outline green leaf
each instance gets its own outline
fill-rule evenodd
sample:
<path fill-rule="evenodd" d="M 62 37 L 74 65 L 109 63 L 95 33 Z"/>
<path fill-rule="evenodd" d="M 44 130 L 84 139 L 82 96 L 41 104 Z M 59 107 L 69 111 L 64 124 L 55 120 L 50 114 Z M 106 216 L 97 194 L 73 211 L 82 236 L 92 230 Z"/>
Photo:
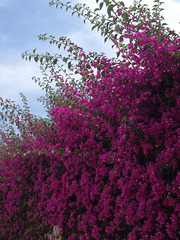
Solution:
<path fill-rule="evenodd" d="M 108 37 L 105 37 L 104 40 L 105 43 L 108 39 Z"/>
<path fill-rule="evenodd" d="M 109 0 L 104 0 L 104 1 L 106 4 L 107 7 L 109 3 Z"/>
<path fill-rule="evenodd" d="M 43 57 L 40 58 L 40 62 L 42 65 L 43 59 Z"/>
<path fill-rule="evenodd" d="M 151 31 L 149 29 L 146 33 L 147 38 L 149 38 L 151 35 Z"/>
<path fill-rule="evenodd" d="M 163 40 L 163 35 L 160 35 L 158 38 L 158 44 L 160 44 Z"/>
<path fill-rule="evenodd" d="M 71 52 L 72 54 L 73 49 L 71 46 L 69 49 L 70 54 Z"/>
<path fill-rule="evenodd" d="M 107 11 L 108 15 L 111 16 L 111 11 L 113 10 L 114 4 L 113 6 L 112 4 L 108 6 Z"/>
<path fill-rule="evenodd" d="M 116 56 L 117 54 L 117 59 L 120 55 L 120 52 L 117 52 Z"/>
<path fill-rule="evenodd" d="M 91 67 L 89 63 L 87 63 L 86 66 L 88 69 L 91 69 Z"/>
<path fill-rule="evenodd" d="M 52 63 L 53 64 L 55 65 L 57 63 L 57 59 L 54 59 Z"/>
<path fill-rule="evenodd" d="M 35 62 L 37 62 L 39 58 L 37 57 L 39 56 L 35 56 L 34 58 Z"/>
<path fill-rule="evenodd" d="M 173 31 L 169 31 L 168 35 L 176 36 L 176 33 Z"/>
<path fill-rule="evenodd" d="M 113 37 L 116 41 L 117 38 L 117 35 L 116 33 Z"/>
<path fill-rule="evenodd" d="M 67 63 L 67 58 L 65 57 L 63 57 L 63 62 Z"/>
<path fill-rule="evenodd" d="M 117 17 L 113 18 L 113 23 L 116 24 L 117 22 Z"/>
<path fill-rule="evenodd" d="M 72 65 L 70 61 L 68 64 L 68 67 L 70 70 Z"/>
<path fill-rule="evenodd" d="M 103 6 L 103 2 L 101 2 L 99 6 L 100 10 L 101 10 Z"/>
<path fill-rule="evenodd" d="M 123 15 L 122 16 L 124 21 L 127 22 L 129 20 L 128 15 L 127 13 L 123 13 Z"/>
<path fill-rule="evenodd" d="M 121 0 L 120 5 L 124 7 L 125 6 L 124 1 L 123 3 Z"/>
<path fill-rule="evenodd" d="M 92 30 L 94 30 L 98 25 L 99 24 L 95 24 L 91 29 Z"/>
<path fill-rule="evenodd" d="M 136 26 L 137 30 L 139 30 L 143 25 L 143 23 L 140 23 Z"/>
<path fill-rule="evenodd" d="M 139 42 L 140 41 L 136 40 L 134 45 L 137 50 L 137 47 L 139 43 Z"/>
<path fill-rule="evenodd" d="M 136 11 L 137 9 L 136 5 L 135 7 L 134 5 L 131 9 L 131 13 L 132 11 Z"/>
<path fill-rule="evenodd" d="M 177 58 L 180 58 L 180 49 L 177 55 Z"/>
<path fill-rule="evenodd" d="M 94 10 L 95 12 L 101 10 L 99 8 L 95 8 Z"/>

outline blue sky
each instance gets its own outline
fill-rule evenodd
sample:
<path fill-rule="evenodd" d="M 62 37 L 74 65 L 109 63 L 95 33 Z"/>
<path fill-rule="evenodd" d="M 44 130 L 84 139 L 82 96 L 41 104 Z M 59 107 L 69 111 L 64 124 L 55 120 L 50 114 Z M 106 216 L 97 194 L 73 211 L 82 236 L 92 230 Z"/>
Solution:
<path fill-rule="evenodd" d="M 22 0 L 0 0 L 0 97 L 6 98 L 10 98 L 20 103 L 19 92 L 23 92 L 28 98 L 33 113 L 42 115 L 43 113 L 41 106 L 37 102 L 36 100 L 42 93 L 39 87 L 31 80 L 32 76 L 41 76 L 39 69 L 38 64 L 33 62 L 27 62 L 21 58 L 21 54 L 26 51 L 31 52 L 36 47 L 38 52 L 55 51 L 55 48 L 51 47 L 48 43 L 39 41 L 37 36 L 42 33 L 47 33 L 56 37 L 63 36 L 71 37 L 72 41 L 83 47 L 85 50 L 90 51 L 105 52 L 107 56 L 112 57 L 114 53 L 109 44 L 104 44 L 100 34 L 95 31 L 91 32 L 89 24 L 84 25 L 81 19 L 79 19 L 75 16 L 72 18 L 70 12 L 66 12 L 49 6 L 49 0 L 32 0 L 28 1 Z M 180 0 L 165 0 L 164 6 L 165 10 L 163 15 L 167 23 L 178 32 L 180 32 L 180 19 L 179 15 L 180 9 Z M 96 6 L 95 0 L 80 0 L 79 2 L 85 2 L 93 8 L 97 7 Z M 152 7 L 152 0 L 143 1 Z M 125 0 L 126 4 L 132 3 L 132 0 Z"/>

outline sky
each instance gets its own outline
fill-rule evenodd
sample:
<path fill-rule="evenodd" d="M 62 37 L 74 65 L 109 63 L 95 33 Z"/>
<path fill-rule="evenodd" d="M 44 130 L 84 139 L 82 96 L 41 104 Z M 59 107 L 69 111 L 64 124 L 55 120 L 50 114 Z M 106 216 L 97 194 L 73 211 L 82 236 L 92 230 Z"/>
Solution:
<path fill-rule="evenodd" d="M 61 36 L 66 36 L 72 39 L 72 41 L 76 43 L 87 51 L 105 52 L 108 57 L 113 57 L 115 53 L 109 44 L 105 44 L 99 32 L 91 31 L 91 28 L 89 24 L 84 24 L 81 18 L 77 18 L 74 14 L 73 18 L 70 13 L 49 6 L 49 0 L 33 0 L 29 1 L 21 0 L 0 0 L 0 96 L 1 98 L 14 100 L 21 105 L 19 92 L 23 92 L 29 101 L 32 113 L 43 116 L 44 112 L 40 104 L 36 100 L 42 93 L 38 85 L 31 80 L 33 76 L 41 77 L 41 75 L 38 64 L 32 61 L 30 62 L 26 61 L 21 58 L 21 54 L 27 51 L 32 54 L 33 49 L 37 48 L 37 52 L 42 53 L 49 52 L 59 52 L 47 42 L 38 41 L 38 35 L 41 34 L 48 33 L 48 35 L 52 35 L 57 38 Z M 180 0 L 164 0 L 165 4 L 163 6 L 164 10 L 162 14 L 165 18 L 166 23 L 168 23 L 171 29 L 174 29 L 178 34 L 180 31 L 180 19 L 179 15 L 180 9 Z M 79 0 L 78 2 L 85 3 L 94 9 L 97 7 L 95 0 Z M 142 1 L 152 7 L 153 0 Z M 124 1 L 126 5 L 131 4 L 133 0 Z M 72 0 L 72 4 L 78 1 Z"/>

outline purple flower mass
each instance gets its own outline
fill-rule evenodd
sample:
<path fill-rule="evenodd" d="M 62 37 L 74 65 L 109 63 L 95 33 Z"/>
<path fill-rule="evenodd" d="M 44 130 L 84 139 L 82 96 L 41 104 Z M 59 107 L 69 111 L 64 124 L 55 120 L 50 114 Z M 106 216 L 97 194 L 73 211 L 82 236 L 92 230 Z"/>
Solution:
<path fill-rule="evenodd" d="M 31 119 L 31 115 L 21 124 L 26 126 L 26 134 L 22 133 L 22 137 L 5 135 L 3 139 L 6 147 L 0 149 L 0 236 L 2 240 L 13 239 L 48 239 L 45 234 L 49 232 L 53 226 L 58 226 L 63 240 L 75 240 L 113 240 L 117 239 L 140 240 L 157 240 L 172 239 L 176 240 L 180 238 L 180 91 L 180 62 L 178 56 L 180 40 L 179 36 L 174 36 L 171 42 L 165 35 L 160 42 L 161 33 L 155 31 L 148 36 L 151 29 L 148 22 L 145 18 L 146 26 L 139 25 L 138 30 L 136 26 L 132 24 L 125 25 L 124 38 L 131 39 L 126 50 L 120 47 L 119 52 L 123 54 L 120 62 L 104 57 L 100 59 L 95 58 L 93 53 L 86 53 L 75 45 L 72 54 L 77 61 L 76 70 L 82 77 L 83 87 L 79 89 L 67 84 L 59 84 L 63 98 L 56 96 L 52 99 L 53 105 L 49 111 L 50 123 L 44 124 L 38 120 Z M 127 18 L 123 12 L 118 12 L 119 17 Z M 117 46 L 122 41 L 122 37 L 118 40 L 114 38 Z M 58 74 L 54 73 L 54 79 L 60 79 Z"/>

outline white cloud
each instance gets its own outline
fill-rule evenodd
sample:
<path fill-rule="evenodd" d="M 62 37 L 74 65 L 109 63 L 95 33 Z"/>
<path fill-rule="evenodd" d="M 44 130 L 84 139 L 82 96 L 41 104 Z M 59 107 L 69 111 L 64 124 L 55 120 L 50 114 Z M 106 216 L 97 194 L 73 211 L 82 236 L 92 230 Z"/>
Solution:
<path fill-rule="evenodd" d="M 104 52 L 106 56 L 111 58 L 116 56 L 115 53 L 116 51 L 110 46 L 112 45 L 110 42 L 104 43 L 104 40 L 100 33 L 100 32 L 95 31 L 91 31 L 91 26 L 86 27 L 81 31 L 74 31 L 69 34 L 69 36 L 74 43 L 78 44 L 78 46 L 83 47 L 83 49 L 87 52 L 89 51 L 94 52 L 92 51 L 97 52 L 99 53 Z"/>
<path fill-rule="evenodd" d="M 6 64 L 0 63 L 0 96 L 4 98 L 10 98 L 15 101 L 19 100 L 19 92 L 27 93 L 28 92 L 32 93 L 36 92 L 40 92 L 40 88 L 32 81 L 32 76 L 36 76 L 40 75 L 40 72 L 37 64 L 35 64 L 23 61 L 24 60 L 17 62 L 15 58 L 15 63 Z"/>
<path fill-rule="evenodd" d="M 169 27 L 173 30 L 175 30 L 179 35 L 180 31 L 180 26 L 179 21 L 180 23 L 180 17 L 179 13 L 180 9 L 180 1 L 175 2 L 171 0 L 166 0 L 166 4 L 165 2 L 164 7 L 165 11 L 162 12 L 162 14 L 165 18 L 165 22 L 169 24 Z"/>
<path fill-rule="evenodd" d="M 1 96 L 4 100 L 6 99 L 10 99 L 14 101 L 18 104 L 22 106 L 23 104 L 21 100 L 20 93 L 21 91 L 26 96 L 30 106 L 30 111 L 36 115 L 45 116 L 45 111 L 41 103 L 37 101 L 37 97 L 38 98 L 44 94 L 39 86 L 32 79 L 33 76 L 41 77 L 41 75 L 38 64 L 36 63 L 31 62 L 27 62 L 23 60 L 17 62 L 15 57 L 14 59 L 14 64 L 12 63 L 6 64 L 0 63 L 0 98 Z M 11 55 L 11 59 L 12 61 L 12 57 Z"/>

